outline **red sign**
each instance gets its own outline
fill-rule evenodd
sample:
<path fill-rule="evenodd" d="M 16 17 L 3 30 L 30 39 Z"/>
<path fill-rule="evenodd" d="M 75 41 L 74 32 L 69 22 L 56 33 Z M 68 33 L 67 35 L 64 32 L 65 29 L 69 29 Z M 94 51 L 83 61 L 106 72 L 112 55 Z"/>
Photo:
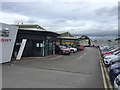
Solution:
<path fill-rule="evenodd" d="M 0 38 L 0 42 L 11 42 L 12 39 Z"/>

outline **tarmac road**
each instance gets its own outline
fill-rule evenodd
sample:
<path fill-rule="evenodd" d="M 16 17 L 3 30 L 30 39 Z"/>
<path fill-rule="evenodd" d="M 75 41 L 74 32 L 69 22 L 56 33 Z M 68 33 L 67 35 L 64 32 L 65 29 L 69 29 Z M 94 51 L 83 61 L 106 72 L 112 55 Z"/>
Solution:
<path fill-rule="evenodd" d="M 99 50 L 95 48 L 86 47 L 84 51 L 73 53 L 70 55 L 57 55 L 53 57 L 37 58 L 27 58 L 27 59 L 15 62 L 14 61 L 12 65 L 5 64 L 2 68 L 3 75 L 2 80 L 3 84 L 3 88 L 103 88 L 103 82 L 100 65 L 99 54 Z"/>

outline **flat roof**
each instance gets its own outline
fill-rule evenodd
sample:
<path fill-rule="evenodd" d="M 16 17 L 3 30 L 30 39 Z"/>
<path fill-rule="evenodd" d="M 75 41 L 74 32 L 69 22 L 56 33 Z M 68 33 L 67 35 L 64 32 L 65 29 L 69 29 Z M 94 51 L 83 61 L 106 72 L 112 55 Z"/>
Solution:
<path fill-rule="evenodd" d="M 41 29 L 41 31 L 37 29 L 28 29 L 22 28 L 24 29 L 20 28 L 18 30 L 30 31 L 34 31 L 47 33 L 51 33 L 59 35 L 61 35 L 55 32 L 49 31 L 42 31 Z"/>
<path fill-rule="evenodd" d="M 77 40 L 79 38 L 71 37 L 57 37 L 60 39 L 70 39 L 73 40 L 71 39 Z"/>

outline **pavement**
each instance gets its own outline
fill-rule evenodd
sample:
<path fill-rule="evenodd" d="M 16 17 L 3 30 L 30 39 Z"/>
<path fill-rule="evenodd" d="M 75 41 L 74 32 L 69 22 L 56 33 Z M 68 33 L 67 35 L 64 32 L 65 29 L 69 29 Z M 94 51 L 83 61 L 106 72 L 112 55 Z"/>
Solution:
<path fill-rule="evenodd" d="M 2 78 L 3 88 L 104 88 L 102 75 L 100 66 L 99 51 L 97 48 L 87 47 L 86 47 L 84 51 L 76 52 L 78 53 L 73 53 L 70 55 L 56 55 L 48 57 L 42 58 L 38 57 L 34 58 L 33 57 L 29 58 L 24 58 L 20 61 L 15 61 L 11 63 L 13 64 L 4 64 L 2 67 Z"/>

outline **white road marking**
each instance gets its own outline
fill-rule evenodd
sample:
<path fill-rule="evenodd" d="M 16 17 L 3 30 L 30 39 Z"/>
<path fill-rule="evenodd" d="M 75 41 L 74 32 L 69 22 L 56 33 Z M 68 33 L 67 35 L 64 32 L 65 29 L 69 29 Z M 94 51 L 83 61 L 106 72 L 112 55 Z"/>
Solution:
<path fill-rule="evenodd" d="M 85 53 L 81 56 L 76 59 L 79 60 L 82 58 L 83 58 L 83 55 L 84 57 L 87 53 L 88 52 Z"/>
<path fill-rule="evenodd" d="M 62 57 L 62 55 L 59 56 L 51 58 L 49 59 L 56 59 Z"/>

